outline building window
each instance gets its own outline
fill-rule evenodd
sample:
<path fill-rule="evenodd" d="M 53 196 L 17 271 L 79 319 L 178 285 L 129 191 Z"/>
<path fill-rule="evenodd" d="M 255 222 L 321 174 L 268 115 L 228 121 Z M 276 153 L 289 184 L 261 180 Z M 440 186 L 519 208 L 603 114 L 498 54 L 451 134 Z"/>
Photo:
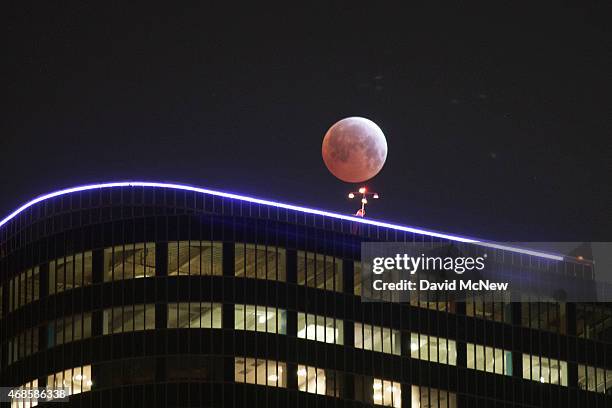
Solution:
<path fill-rule="evenodd" d="M 274 280 L 286 282 L 286 249 L 270 246 L 241 243 L 235 243 L 235 276 L 240 277 Z"/>
<path fill-rule="evenodd" d="M 51 347 L 91 337 L 92 316 L 91 313 L 87 313 L 63 317 L 50 322 L 48 326 L 48 346 Z"/>
<path fill-rule="evenodd" d="M 198 241 L 182 241 L 168 243 L 168 276 L 183 275 L 210 276 L 222 276 L 222 242 Z"/>
<path fill-rule="evenodd" d="M 401 349 L 400 332 L 401 331 L 383 327 L 355 322 L 354 327 L 355 334 L 354 332 L 355 347 L 358 348 L 397 355 L 401 355 Z"/>
<path fill-rule="evenodd" d="M 482 296 L 470 295 L 466 301 L 466 315 L 472 317 L 477 317 L 488 320 L 507 323 L 512 323 L 511 314 L 511 303 L 508 301 L 493 301 L 489 299 L 484 300 Z M 499 295 L 495 295 L 495 299 L 499 297 Z"/>
<path fill-rule="evenodd" d="M 612 370 L 579 364 L 578 367 L 578 384 L 580 389 L 601 393 L 608 395 L 612 395 Z"/>
<path fill-rule="evenodd" d="M 139 304 L 137 305 L 127 305 L 104 310 L 103 315 L 103 334 L 113 334 L 144 330 L 151 330 L 155 329 L 155 304 Z"/>
<path fill-rule="evenodd" d="M 335 397 L 340 397 L 341 386 L 339 373 L 334 370 L 329 370 L 303 365 L 298 365 L 297 375 L 298 379 L 298 388 L 300 391 L 322 395 L 325 395 Z"/>
<path fill-rule="evenodd" d="M 362 294 L 362 275 L 361 262 L 359 261 L 355 261 L 353 262 L 354 276 L 354 295 L 357 296 L 361 296 Z"/>
<path fill-rule="evenodd" d="M 355 398 L 356 400 L 370 404 L 394 407 L 402 407 L 401 387 L 399 382 L 366 376 L 356 375 L 355 378 Z"/>
<path fill-rule="evenodd" d="M 9 280 L 9 313 L 27 304 L 39 299 L 40 283 L 40 278 L 39 267 L 37 266 L 19 274 Z"/>
<path fill-rule="evenodd" d="M 55 294 L 78 287 L 91 285 L 93 281 L 92 268 L 92 251 L 83 253 L 79 253 L 63 258 L 56 259 L 49 262 L 49 294 Z"/>
<path fill-rule="evenodd" d="M 33 407 L 38 405 L 38 399 L 34 398 L 27 399 L 20 399 L 16 400 L 11 398 L 11 408 L 28 408 Z M 38 388 L 38 381 L 39 380 L 35 379 L 15 389 L 19 391 L 31 389 Z"/>
<path fill-rule="evenodd" d="M 255 305 L 250 305 L 236 304 L 234 309 L 235 319 L 235 329 L 240 330 L 246 330 L 271 333 L 286 334 L 286 310 L 271 307 Z"/>
<path fill-rule="evenodd" d="M 467 368 L 474 369 L 491 373 L 501 374 L 511 376 L 512 374 L 512 352 L 501 349 L 471 343 L 467 343 Z"/>
<path fill-rule="evenodd" d="M 77 367 L 58 372 L 47 377 L 47 388 L 68 388 L 68 395 L 72 395 L 90 391 L 94 385 L 91 373 L 91 365 L 87 365 L 82 367 Z"/>
<path fill-rule="evenodd" d="M 286 363 L 277 361 L 243 357 L 235 357 L 235 382 L 270 386 L 286 388 Z"/>
<path fill-rule="evenodd" d="M 434 310 L 445 311 L 455 313 L 455 303 L 449 300 L 447 295 L 442 298 L 443 299 L 438 298 L 438 294 L 430 294 L 422 292 L 410 292 L 410 302 L 411 306 Z M 360 261 L 354 261 L 354 295 L 358 296 L 362 296 L 362 267 Z"/>
<path fill-rule="evenodd" d="M 410 341 L 411 357 L 414 358 L 439 363 L 443 364 L 456 365 L 456 358 L 457 354 L 456 349 L 456 342 L 453 340 L 423 334 L 411 333 L 411 343 Z"/>
<path fill-rule="evenodd" d="M 428 387 L 413 386 L 411 388 L 411 402 L 410 406 L 414 408 L 457 408 L 457 398 L 455 393 Z"/>
<path fill-rule="evenodd" d="M 373 398 L 374 404 L 386 406 L 401 407 L 401 388 L 399 383 L 391 381 L 380 379 L 374 378 L 373 383 Z"/>
<path fill-rule="evenodd" d="M 30 328 L 23 331 L 8 342 L 8 365 L 29 356 L 39 351 L 39 331 L 37 327 L 33 328 Z"/>
<path fill-rule="evenodd" d="M 146 357 L 140 358 L 125 359 L 110 361 L 98 364 L 94 366 L 94 371 L 96 375 L 96 382 L 95 386 L 96 390 L 111 388 L 117 388 L 140 384 L 147 384 L 155 382 L 155 377 L 156 357 Z"/>
<path fill-rule="evenodd" d="M 521 305 L 522 326 L 539 330 L 550 331 L 561 334 L 566 334 L 566 307 L 565 303 L 535 302 L 522 302 Z"/>
<path fill-rule="evenodd" d="M 297 337 L 310 340 L 314 340 L 322 342 L 343 345 L 343 321 L 341 320 L 329 317 L 298 312 Z"/>
<path fill-rule="evenodd" d="M 168 313 L 167 328 L 221 328 L 222 316 L 222 307 L 220 303 L 192 302 L 190 303 L 168 303 Z"/>
<path fill-rule="evenodd" d="M 455 313 L 455 303 L 450 300 L 447 293 L 417 291 L 415 292 L 410 292 L 410 304 L 411 306 L 420 308 Z"/>
<path fill-rule="evenodd" d="M 166 356 L 167 381 L 190 382 L 219 382 L 223 381 L 223 356 L 186 355 Z"/>
<path fill-rule="evenodd" d="M 523 354 L 522 360 L 523 364 L 523 378 L 528 380 L 537 381 L 544 383 L 554 384 L 563 386 L 567 386 L 567 362 L 540 356 Z"/>
<path fill-rule="evenodd" d="M 297 283 L 300 285 L 333 291 L 342 292 L 342 260 L 332 256 L 304 251 L 298 251 L 297 256 Z"/>
<path fill-rule="evenodd" d="M 127 244 L 104 249 L 104 282 L 135 278 L 150 277 L 155 275 L 155 243 L 137 243 L 135 244 Z"/>
<path fill-rule="evenodd" d="M 612 310 L 611 308 L 594 304 L 584 303 L 586 304 L 576 304 L 577 326 L 577 336 L 583 338 L 604 341 L 608 341 L 609 334 L 612 330 Z"/>

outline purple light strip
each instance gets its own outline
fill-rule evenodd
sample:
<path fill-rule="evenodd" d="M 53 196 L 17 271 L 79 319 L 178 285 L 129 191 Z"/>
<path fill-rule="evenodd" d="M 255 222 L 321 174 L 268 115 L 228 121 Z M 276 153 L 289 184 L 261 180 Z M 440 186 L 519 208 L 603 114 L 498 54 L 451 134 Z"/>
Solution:
<path fill-rule="evenodd" d="M 564 257 L 546 253 L 492 243 L 464 237 L 457 236 L 383 222 L 370 219 L 366 219 L 298 206 L 229 193 L 222 192 L 190 186 L 177 184 L 152 182 L 131 181 L 127 182 L 106 183 L 86 185 L 57 191 L 52 193 L 40 196 L 26 203 L 0 221 L 0 228 L 28 208 L 43 201 L 56 197 L 77 192 L 104 188 L 125 187 L 144 187 L 165 188 L 189 191 L 270 206 L 311 214 L 364 224 L 387 228 L 459 242 L 472 243 L 483 246 L 536 256 L 554 260 L 562 261 Z"/>

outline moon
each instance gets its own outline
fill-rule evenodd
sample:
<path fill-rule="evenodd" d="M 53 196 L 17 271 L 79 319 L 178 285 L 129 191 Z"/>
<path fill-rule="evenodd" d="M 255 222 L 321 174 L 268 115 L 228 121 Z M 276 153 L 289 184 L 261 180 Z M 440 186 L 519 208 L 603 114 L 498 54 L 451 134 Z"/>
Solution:
<path fill-rule="evenodd" d="M 359 183 L 371 179 L 380 172 L 386 160 L 387 154 L 387 143 L 384 133 L 375 123 L 368 119 L 361 117 L 349 117 L 339 121 L 332 125 L 325 135 L 322 145 L 322 157 L 327 168 L 334 176 L 343 181 L 351 183 Z"/>

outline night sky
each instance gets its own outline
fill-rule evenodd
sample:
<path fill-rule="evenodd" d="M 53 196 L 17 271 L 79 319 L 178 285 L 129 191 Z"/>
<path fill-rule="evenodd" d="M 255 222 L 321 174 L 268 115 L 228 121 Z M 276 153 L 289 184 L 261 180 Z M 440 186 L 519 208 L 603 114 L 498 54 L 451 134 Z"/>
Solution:
<path fill-rule="evenodd" d="M 312 9 L 231 7 L 225 10 L 212 9 L 206 3 L 168 2 L 162 8 L 150 3 L 127 5 L 123 2 L 41 2 L 4 5 L 4 114 L 0 136 L 0 218 L 33 196 L 82 183 L 127 180 L 173 181 L 354 214 L 357 205 L 344 197 L 356 186 L 337 181 L 327 170 L 321 158 L 321 141 L 328 127 L 345 116 L 364 116 L 376 122 L 386 134 L 389 150 L 386 167 L 368 185 L 383 196 L 367 210 L 372 218 L 501 241 L 520 240 L 580 241 L 612 240 L 612 78 L 611 6 L 607 0 L 570 7 L 553 2 L 449 2 L 445 6 L 417 5 L 394 10 L 378 4 L 363 8 L 347 1 Z"/>

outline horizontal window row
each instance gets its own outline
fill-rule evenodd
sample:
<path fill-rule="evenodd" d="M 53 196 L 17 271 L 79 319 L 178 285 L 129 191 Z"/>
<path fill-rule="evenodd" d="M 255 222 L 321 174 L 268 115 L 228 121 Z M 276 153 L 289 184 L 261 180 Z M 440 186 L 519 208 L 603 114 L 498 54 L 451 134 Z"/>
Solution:
<path fill-rule="evenodd" d="M 181 241 L 168 243 L 168 272 L 169 276 L 184 275 L 222 275 L 223 257 L 222 243 L 215 241 Z M 103 282 L 155 276 L 156 254 L 154 242 L 119 245 L 104 249 Z M 278 247 L 243 243 L 235 243 L 234 276 L 251 278 L 286 281 L 286 250 Z M 342 260 L 328 255 L 299 250 L 297 254 L 297 284 L 339 292 L 343 291 Z M 93 259 L 92 250 L 55 259 L 49 262 L 48 294 L 60 293 L 66 290 L 93 284 Z M 563 334 L 567 333 L 565 303 L 531 302 L 527 300 L 521 303 L 521 325 L 539 330 L 552 331 Z M 11 312 L 38 299 L 40 294 L 40 267 L 36 266 L 10 279 L 8 283 L 8 311 Z M 465 301 L 466 315 L 500 322 L 511 323 L 511 304 L 506 301 L 501 302 L 478 295 Z M 608 309 L 578 305 L 578 334 L 593 339 L 612 326 L 612 313 Z M 455 303 L 447 300 L 420 299 L 413 296 L 409 303 L 414 306 L 455 313 Z M 361 296 L 361 262 L 354 261 L 354 294 Z"/>
<path fill-rule="evenodd" d="M 169 276 L 195 275 L 222 276 L 223 258 L 222 242 L 203 241 L 180 241 L 168 243 L 168 256 L 167 267 Z M 150 242 L 120 245 L 104 249 L 103 281 L 107 282 L 155 276 L 156 266 L 156 244 Z M 241 243 L 235 243 L 234 274 L 239 277 L 286 281 L 286 250 L 278 247 Z M 306 286 L 342 292 L 342 262 L 339 258 L 307 251 L 297 251 L 297 284 Z M 93 251 L 86 251 L 51 260 L 49 264 L 48 289 L 49 294 L 55 294 L 75 288 L 93 284 Z M 9 281 L 9 313 L 40 298 L 40 267 L 36 266 L 16 276 Z"/>
<path fill-rule="evenodd" d="M 288 376 L 292 376 L 296 381 L 298 391 L 338 398 L 354 399 L 369 404 L 394 407 L 402 407 L 401 383 L 387 379 L 352 374 L 300 364 L 290 373 L 285 362 L 247 357 L 234 357 L 234 382 L 239 383 L 252 384 L 273 387 L 288 388 Z M 156 363 L 162 360 L 158 358 L 145 357 L 104 363 L 94 366 L 88 365 L 67 369 L 47 376 L 46 381 L 47 387 L 66 389 L 68 396 L 97 389 L 152 383 L 156 381 Z M 187 381 L 191 382 L 206 381 L 222 381 L 222 359 L 214 356 L 179 355 L 163 357 L 163 364 L 166 369 L 166 381 Z M 416 407 L 433 407 L 456 408 L 456 395 L 447 391 L 412 385 L 409 389 L 412 401 L 407 406 Z M 11 406 L 16 408 L 37 406 L 42 399 L 31 398 L 25 401 L 13 401 Z M 347 375 L 354 379 L 354 394 L 348 395 L 344 386 Z M 39 383 L 37 378 L 17 388 L 22 390 L 38 387 Z"/>
<path fill-rule="evenodd" d="M 343 373 L 338 371 L 299 364 L 295 372 L 288 372 L 286 363 L 281 361 L 244 357 L 235 357 L 234 366 L 234 382 L 286 388 L 289 375 L 297 377 L 297 386 L 299 391 L 334 397 L 350 397 L 343 394 Z M 365 403 L 384 406 L 397 407 L 402 407 L 401 383 L 386 379 L 365 376 L 355 375 L 354 380 L 355 392 L 354 399 Z M 410 386 L 411 400 L 408 406 L 415 407 L 435 407 L 456 408 L 456 394 L 428 387 Z"/>
<path fill-rule="evenodd" d="M 352 395 L 345 395 L 344 384 L 345 376 L 351 375 L 354 380 L 354 398 L 359 401 L 376 405 L 398 407 L 402 406 L 402 391 L 399 383 L 392 380 L 352 374 L 303 364 L 297 364 L 295 371 L 288 371 L 286 362 L 248 357 L 234 357 L 234 382 L 286 388 L 289 376 L 294 376 L 298 390 L 309 393 L 334 397 L 350 398 Z M 100 389 L 137 384 L 151 383 L 155 381 L 156 362 L 160 358 L 152 357 L 139 358 L 106 362 L 96 365 L 95 370 L 89 365 L 62 370 L 46 377 L 47 387 L 68 389 L 68 395 L 89 391 L 95 388 Z M 167 381 L 222 381 L 223 363 L 221 357 L 194 355 L 179 355 L 163 357 Z M 412 385 L 410 389 L 410 407 L 456 407 L 456 394 L 442 390 Z M 602 393 L 610 390 L 611 370 L 605 370 L 589 366 L 578 365 L 579 383 L 584 385 L 585 389 Z M 36 399 L 18 402 L 13 401 L 13 407 L 34 406 L 39 403 Z M 38 387 L 38 380 L 33 380 L 23 385 L 19 389 Z M 548 362 L 548 366 L 540 365 L 550 373 L 558 362 Z M 527 360 L 533 360 L 534 356 L 523 355 L 524 365 Z M 539 382 L 558 383 L 554 381 L 540 378 Z M 488 371 L 485 364 L 476 369 Z M 492 354 L 491 359 L 496 360 L 495 350 L 491 350 Z M 534 374 L 542 377 L 543 369 Z"/>
<path fill-rule="evenodd" d="M 47 389 L 58 390 L 63 389 L 66 393 L 63 395 L 68 396 L 90 391 L 94 385 L 92 378 L 91 365 L 87 365 L 80 367 L 76 367 L 54 373 L 47 376 Z M 39 405 L 39 402 L 51 401 L 58 396 L 56 391 L 46 398 L 38 398 L 34 397 L 30 398 L 20 399 L 15 398 L 11 400 L 11 408 L 29 408 Z M 36 379 L 14 389 L 19 390 L 26 390 L 39 387 L 39 381 Z"/>
<path fill-rule="evenodd" d="M 132 385 L 154 383 L 156 379 L 156 365 L 161 361 L 165 371 L 165 381 L 172 382 L 198 382 L 223 381 L 223 359 L 219 356 L 191 355 L 175 355 L 162 357 L 144 357 L 111 361 L 97 364 L 93 367 L 88 365 L 68 369 L 46 376 L 46 388 L 63 388 L 68 396 L 88 391 L 129 386 Z M 21 408 L 37 406 L 44 399 L 28 398 L 30 399 L 13 400 L 10 407 Z M 25 391 L 39 386 L 39 380 L 35 379 L 14 389 Z"/>
<path fill-rule="evenodd" d="M 222 305 L 218 303 L 168 303 L 167 328 L 222 328 Z M 103 310 L 103 335 L 155 329 L 155 304 L 138 304 L 107 309 Z M 237 304 L 234 308 L 234 329 L 282 334 L 287 334 L 287 314 L 285 310 L 266 306 Z M 457 346 L 455 340 L 417 333 L 409 333 L 410 356 L 415 359 L 457 366 Z M 344 345 L 344 324 L 343 320 L 307 313 L 297 312 L 297 337 L 304 339 L 340 345 Z M 390 328 L 354 322 L 354 347 L 401 356 L 402 332 Z M 512 352 L 472 343 L 466 343 L 467 368 L 503 375 L 512 376 Z M 567 386 L 567 362 L 545 357 L 523 354 L 523 379 Z M 49 347 L 90 337 L 92 332 L 91 312 L 58 319 L 48 324 L 48 343 Z M 9 342 L 9 364 L 39 350 L 37 329 L 28 329 Z M 591 380 L 597 382 L 597 374 L 585 376 L 585 386 L 593 388 Z"/>

